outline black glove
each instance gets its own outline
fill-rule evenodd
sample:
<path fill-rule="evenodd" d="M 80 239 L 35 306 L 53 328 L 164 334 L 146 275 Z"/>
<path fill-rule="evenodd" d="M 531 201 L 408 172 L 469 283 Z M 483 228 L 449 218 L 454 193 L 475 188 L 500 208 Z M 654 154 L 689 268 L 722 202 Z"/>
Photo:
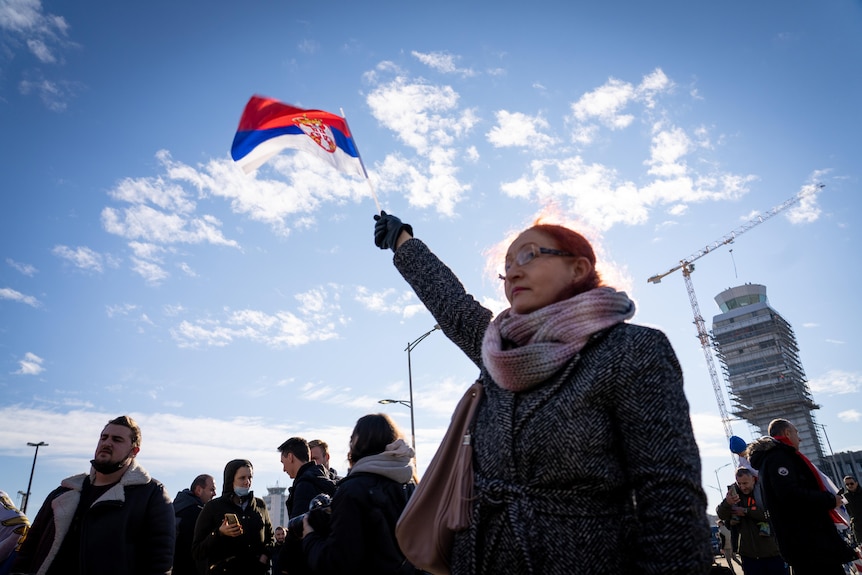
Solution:
<path fill-rule="evenodd" d="M 387 214 L 384 210 L 378 215 L 374 215 L 375 222 L 374 233 L 374 239 L 375 245 L 381 249 L 390 249 L 394 252 L 396 249 L 396 242 L 402 231 L 405 231 L 412 236 L 413 232 L 412 226 L 403 223 L 398 217 Z"/>

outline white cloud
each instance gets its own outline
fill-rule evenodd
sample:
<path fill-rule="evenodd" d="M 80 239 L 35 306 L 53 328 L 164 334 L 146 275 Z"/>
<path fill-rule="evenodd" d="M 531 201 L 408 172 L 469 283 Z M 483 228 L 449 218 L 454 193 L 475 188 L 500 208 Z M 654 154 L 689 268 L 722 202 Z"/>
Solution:
<path fill-rule="evenodd" d="M 474 110 L 459 108 L 459 94 L 450 86 L 436 86 L 421 80 L 413 80 L 400 74 L 387 82 L 380 78 L 385 74 L 399 71 L 390 64 L 382 63 L 375 71 L 366 75 L 366 80 L 374 84 L 366 100 L 373 114 L 384 127 L 393 131 L 398 139 L 414 151 L 419 157 L 406 157 L 400 154 L 391 154 L 376 166 L 375 174 L 379 179 L 378 190 L 402 193 L 406 190 L 409 203 L 417 207 L 435 207 L 440 214 L 453 215 L 456 206 L 470 188 L 469 184 L 462 183 L 458 178 L 459 169 L 457 162 L 463 159 L 469 161 L 477 156 L 468 149 L 458 147 L 479 121 Z"/>
<path fill-rule="evenodd" d="M 554 137 L 543 132 L 551 126 L 541 115 L 531 116 L 518 112 L 501 111 L 496 112 L 497 123 L 486 135 L 487 140 L 496 147 L 522 147 L 537 150 L 543 150 L 555 145 L 559 141 Z"/>
<path fill-rule="evenodd" d="M 571 139 L 576 143 L 587 144 L 593 141 L 597 135 L 599 126 L 603 126 L 611 130 L 620 130 L 629 126 L 635 119 L 634 114 L 623 112 L 632 102 L 640 102 L 649 111 L 657 106 L 656 96 L 671 92 L 674 85 L 661 69 L 657 69 L 644 77 L 638 86 L 611 77 L 605 84 L 585 94 L 571 105 L 574 123 Z"/>
<path fill-rule="evenodd" d="M 479 120 L 472 109 L 458 110 L 459 94 L 450 86 L 438 86 L 426 83 L 419 80 L 412 81 L 405 77 L 399 76 L 388 83 L 377 85 L 366 98 L 374 116 L 389 129 L 393 130 L 401 141 L 424 156 L 432 146 L 451 145 L 456 139 L 470 132 Z"/>
<path fill-rule="evenodd" d="M 74 249 L 64 245 L 57 245 L 52 251 L 53 254 L 72 263 L 76 267 L 83 270 L 90 270 L 100 273 L 103 271 L 104 259 L 102 255 L 87 247 L 78 247 Z"/>
<path fill-rule="evenodd" d="M 31 306 L 32 307 L 40 307 L 41 304 L 37 298 L 22 293 L 10 288 L 0 288 L 0 299 L 3 299 L 21 302 Z"/>
<path fill-rule="evenodd" d="M 798 195 L 801 197 L 798 205 L 788 210 L 786 216 L 789 221 L 794 224 L 815 222 L 819 217 L 822 211 L 817 203 L 817 197 L 821 192 L 824 186 L 817 183 L 810 183 L 802 187 Z M 819 176 L 824 175 L 826 172 L 817 172 L 812 177 L 813 180 L 817 180 Z"/>
<path fill-rule="evenodd" d="M 154 261 L 149 261 L 134 257 L 131 258 L 132 266 L 132 270 L 143 278 L 148 284 L 158 285 L 170 275 L 164 268 Z"/>
<path fill-rule="evenodd" d="M 421 62 L 435 70 L 442 73 L 457 74 L 463 77 L 471 77 L 476 74 L 471 68 L 459 68 L 455 62 L 461 58 L 451 54 L 439 52 L 423 53 L 412 51 L 411 54 Z"/>
<path fill-rule="evenodd" d="M 28 48 L 42 63 L 52 63 L 56 62 L 56 58 L 42 39 L 31 39 L 27 41 Z"/>
<path fill-rule="evenodd" d="M 727 438 L 724 433 L 724 428 L 720 416 L 710 413 L 699 412 L 701 413 L 691 413 L 690 417 L 694 434 L 700 453 L 701 457 L 725 457 L 730 460 L 730 455 Z"/>
<path fill-rule="evenodd" d="M 226 309 L 221 319 L 206 318 L 195 320 L 185 320 L 170 330 L 172 336 L 180 347 L 223 347 L 240 340 L 254 341 L 275 348 L 302 346 L 312 342 L 329 340 L 339 337 L 336 328 L 347 321 L 340 313 L 338 286 L 316 289 L 295 295 L 300 305 L 296 313 L 285 310 L 269 313 L 260 310 L 242 309 L 233 311 Z"/>
<path fill-rule="evenodd" d="M 427 163 L 405 158 L 397 154 L 389 154 L 381 165 L 376 166 L 376 175 L 379 179 L 378 190 L 382 192 L 390 192 L 405 193 L 411 206 L 422 208 L 434 207 L 439 213 L 449 216 L 454 215 L 456 206 L 471 188 L 468 184 L 461 183 L 457 177 L 458 169 L 453 163 L 456 153 L 454 149 L 435 148 L 431 153 Z"/>
<path fill-rule="evenodd" d="M 19 360 L 19 369 L 14 373 L 18 375 L 37 375 L 45 371 L 43 365 L 44 359 L 30 352 L 27 352 L 23 359 Z"/>
<path fill-rule="evenodd" d="M 19 92 L 23 95 L 36 94 L 47 108 L 55 112 L 63 112 L 68 106 L 69 99 L 82 89 L 78 83 L 67 81 L 54 81 L 43 77 L 40 71 L 27 72 L 27 77 L 18 83 Z"/>
<path fill-rule="evenodd" d="M 684 176 L 688 171 L 683 158 L 691 151 L 691 141 L 682 129 L 673 128 L 668 130 L 659 130 L 653 135 L 649 161 L 644 162 L 650 166 L 648 174 L 664 178 L 674 178 Z"/>
<path fill-rule="evenodd" d="M 532 161 L 528 172 L 516 180 L 503 183 L 501 188 L 506 195 L 547 203 L 560 202 L 564 207 L 601 231 L 621 223 L 633 225 L 645 223 L 654 207 L 669 205 L 668 213 L 677 216 L 684 214 L 691 203 L 736 199 L 748 192 L 748 184 L 754 180 L 754 176 L 726 173 L 712 167 L 692 154 L 704 149 L 696 145 L 682 128 L 653 121 L 653 135 L 649 158 L 643 161 L 649 167 L 648 174 L 655 179 L 638 184 L 622 179 L 615 169 L 596 163 L 589 163 L 580 155 L 565 158 Z M 575 108 L 580 119 L 600 118 L 604 124 L 621 127 L 625 122 L 619 120 L 618 112 L 627 102 L 651 98 L 659 92 L 669 90 L 673 85 L 663 74 L 655 73 L 636 89 L 613 79 L 606 85 L 581 99 Z M 579 125 L 581 143 L 589 143 L 597 133 L 597 126 L 586 123 Z M 701 173 L 691 166 L 709 166 L 711 172 Z M 646 115 L 661 114 L 662 110 L 650 111 Z"/>
<path fill-rule="evenodd" d="M 355 294 L 354 299 L 366 309 L 374 312 L 391 313 L 404 316 L 408 315 L 406 310 L 418 304 L 417 299 L 412 291 L 397 290 L 393 288 L 386 289 L 379 292 L 372 292 L 363 286 L 358 286 L 354 291 Z"/>
<path fill-rule="evenodd" d="M 128 316 L 132 312 L 138 309 L 138 306 L 134 304 L 130 304 L 126 304 L 114 305 L 110 305 L 106 306 L 106 313 L 109 318 L 113 318 L 119 316 Z"/>
<path fill-rule="evenodd" d="M 633 115 L 620 113 L 635 96 L 634 87 L 629 83 L 612 78 L 607 83 L 591 92 L 586 93 L 576 102 L 571 105 L 572 112 L 577 120 L 584 122 L 594 119 L 598 120 L 604 125 L 612 129 L 619 129 L 627 127 L 634 119 Z"/>
<path fill-rule="evenodd" d="M 6 263 L 24 275 L 30 277 L 34 276 L 38 271 L 35 266 L 14 261 L 10 258 L 6 258 Z"/>
<path fill-rule="evenodd" d="M 59 112 L 65 110 L 68 100 L 79 88 L 76 82 L 50 80 L 44 77 L 41 69 L 27 68 L 31 62 L 14 52 L 14 48 L 26 46 L 26 50 L 34 57 L 39 64 L 56 64 L 62 61 L 62 50 L 74 45 L 67 40 L 68 24 L 63 17 L 44 12 L 42 4 L 39 0 L 5 0 L 0 3 L 0 33 L 5 40 L 5 51 L 0 52 L 0 66 L 7 58 L 19 58 L 25 67 L 22 78 L 18 83 L 19 90 L 23 95 L 36 94 L 50 110 Z"/>
<path fill-rule="evenodd" d="M 837 416 L 842 422 L 853 423 L 857 422 L 862 420 L 862 415 L 859 411 L 854 409 L 850 409 L 838 413 Z"/>
<path fill-rule="evenodd" d="M 306 40 L 301 41 L 297 46 L 300 52 L 307 54 L 313 54 L 319 51 L 320 47 L 319 43 L 313 40 L 304 39 Z"/>
<path fill-rule="evenodd" d="M 838 370 L 830 370 L 824 374 L 810 380 L 809 385 L 811 390 L 816 393 L 839 394 L 846 394 L 858 392 L 862 387 L 862 374 Z"/>
<path fill-rule="evenodd" d="M 65 33 L 68 26 L 63 18 L 50 14 L 43 14 L 41 0 L 6 0 L 0 4 L 0 28 L 9 32 L 24 33 L 48 34 L 54 31 Z"/>

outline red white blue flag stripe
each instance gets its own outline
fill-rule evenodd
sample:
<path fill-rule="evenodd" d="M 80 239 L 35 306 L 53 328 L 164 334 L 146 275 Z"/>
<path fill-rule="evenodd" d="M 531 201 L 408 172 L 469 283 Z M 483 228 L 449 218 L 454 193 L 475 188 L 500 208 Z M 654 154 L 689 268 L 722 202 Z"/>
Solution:
<path fill-rule="evenodd" d="M 247 104 L 241 118 L 231 149 L 231 157 L 247 173 L 257 169 L 270 158 L 286 148 L 291 148 L 311 153 L 329 163 L 342 172 L 368 177 L 345 119 L 340 116 L 320 110 L 308 110 L 295 107 L 270 98 L 253 96 Z"/>

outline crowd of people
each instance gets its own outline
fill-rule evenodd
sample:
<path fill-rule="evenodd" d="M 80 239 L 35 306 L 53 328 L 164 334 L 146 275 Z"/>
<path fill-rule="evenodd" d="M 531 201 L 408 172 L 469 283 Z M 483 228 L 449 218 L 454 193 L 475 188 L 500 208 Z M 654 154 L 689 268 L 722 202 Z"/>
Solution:
<path fill-rule="evenodd" d="M 769 423 L 767 435 L 749 444 L 742 454 L 744 463 L 735 472 L 735 483 L 730 486 L 724 499 L 716 508 L 717 516 L 729 529 L 724 555 L 732 571 L 732 559 L 738 554 L 744 575 L 788 575 L 791 567 L 794 575 L 842 575 L 848 572 L 847 565 L 862 558 L 856 549 L 862 542 L 859 531 L 862 526 L 862 493 L 854 476 L 843 477 L 844 489 L 839 489 L 799 450 L 800 442 L 799 432 L 792 422 L 778 418 Z M 843 507 L 849 513 L 849 524 L 840 512 Z"/>
<path fill-rule="evenodd" d="M 713 560 L 699 452 L 693 435 L 680 366 L 668 340 L 661 331 L 629 323 L 636 309 L 628 295 L 602 283 L 591 244 L 580 234 L 566 227 L 538 223 L 519 234 L 508 248 L 501 277 L 510 307 L 495 317 L 467 292 L 453 272 L 398 218 L 384 212 L 375 216 L 374 241 L 378 248 L 394 252 L 394 264 L 447 335 L 477 366 L 484 394 L 470 431 L 473 453 L 472 522 L 455 536 L 451 556 L 452 575 L 540 574 L 544 575 L 605 574 L 701 575 L 711 571 Z M 293 479 L 287 499 L 288 526 L 273 526 L 265 503 L 252 490 L 254 467 L 248 459 L 233 459 L 224 466 L 220 496 L 213 476 L 202 474 L 172 500 L 137 461 L 142 431 L 130 416 L 110 420 L 100 435 L 89 472 L 70 477 L 48 496 L 18 548 L 10 573 L 51 575 L 200 574 L 340 574 L 411 575 L 421 572 L 403 555 L 395 535 L 396 523 L 418 483 L 412 449 L 386 414 L 368 414 L 358 419 L 350 438 L 347 473 L 341 478 L 330 466 L 326 442 L 292 437 L 277 447 L 284 471 Z M 776 424 L 768 439 L 749 446 L 751 462 L 761 478 L 762 489 L 755 489 L 757 472 L 743 468 L 717 513 L 740 536 L 738 547 L 745 574 L 778 573 L 790 563 L 799 575 L 834 572 L 826 568 L 848 558 L 825 524 L 841 497 L 827 494 L 809 462 L 794 447 L 793 425 Z M 803 552 L 814 541 L 823 554 Z M 803 528 L 817 533 L 803 540 L 797 537 Z"/>

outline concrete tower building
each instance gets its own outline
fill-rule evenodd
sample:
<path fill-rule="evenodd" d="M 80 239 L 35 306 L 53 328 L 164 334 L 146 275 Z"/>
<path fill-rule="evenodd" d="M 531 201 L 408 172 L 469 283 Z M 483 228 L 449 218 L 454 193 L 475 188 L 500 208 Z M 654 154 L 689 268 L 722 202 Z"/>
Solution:
<path fill-rule="evenodd" d="M 288 519 L 286 508 L 286 487 L 280 487 L 277 483 L 275 487 L 267 487 L 268 494 L 262 498 L 266 504 L 270 517 L 273 529 L 279 526 L 286 526 Z"/>
<path fill-rule="evenodd" d="M 791 325 L 768 304 L 765 285 L 746 284 L 726 290 L 714 298 L 723 312 L 713 318 L 712 334 L 715 348 L 730 387 L 729 391 L 733 414 L 746 420 L 756 436 L 767 435 L 768 425 L 771 420 L 778 418 L 788 419 L 798 428 L 801 441 L 800 451 L 823 470 L 828 469 L 813 412 L 818 406 L 813 400 L 800 359 L 796 338 Z"/>

